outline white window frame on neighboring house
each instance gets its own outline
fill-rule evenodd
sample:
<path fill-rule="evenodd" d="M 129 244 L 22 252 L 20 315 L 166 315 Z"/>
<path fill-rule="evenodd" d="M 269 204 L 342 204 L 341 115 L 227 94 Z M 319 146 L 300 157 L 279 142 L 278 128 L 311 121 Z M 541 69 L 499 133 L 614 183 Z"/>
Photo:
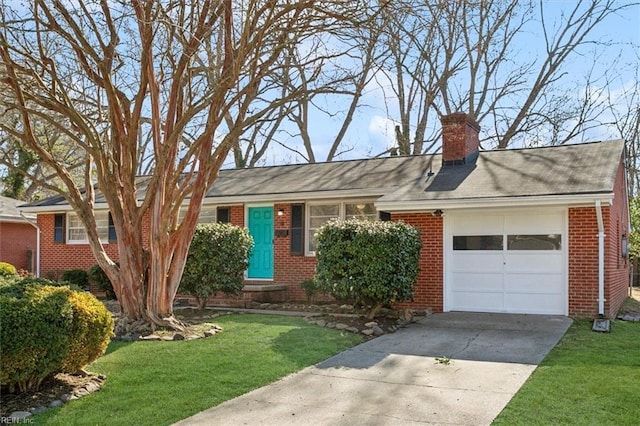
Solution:
<path fill-rule="evenodd" d="M 66 242 L 69 244 L 87 244 L 89 243 L 86 229 L 83 222 L 75 212 L 69 212 L 66 216 Z M 99 237 L 102 243 L 109 243 L 109 210 L 102 210 L 100 211 L 95 211 L 94 214 Z"/>
<path fill-rule="evenodd" d="M 315 256 L 315 239 L 314 235 L 317 230 L 331 219 L 346 219 L 358 217 L 374 221 L 378 219 L 378 213 L 375 208 L 374 204 L 374 200 L 348 200 L 344 201 L 332 200 L 306 203 L 305 220 L 306 233 L 305 238 L 305 254 L 308 256 Z M 318 214 L 312 210 L 322 206 L 329 207 L 338 207 L 334 214 L 325 212 L 325 214 Z M 360 214 L 355 214 L 354 210 L 360 210 Z"/>

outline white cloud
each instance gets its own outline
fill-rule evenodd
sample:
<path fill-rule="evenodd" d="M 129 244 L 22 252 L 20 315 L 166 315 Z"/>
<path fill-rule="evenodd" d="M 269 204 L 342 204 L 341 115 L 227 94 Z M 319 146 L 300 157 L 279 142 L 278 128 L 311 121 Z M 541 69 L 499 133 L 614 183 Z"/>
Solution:
<path fill-rule="evenodd" d="M 368 131 L 370 140 L 375 144 L 388 149 L 392 147 L 396 144 L 395 139 L 395 127 L 397 123 L 388 118 L 377 115 L 375 115 L 369 120 Z"/>

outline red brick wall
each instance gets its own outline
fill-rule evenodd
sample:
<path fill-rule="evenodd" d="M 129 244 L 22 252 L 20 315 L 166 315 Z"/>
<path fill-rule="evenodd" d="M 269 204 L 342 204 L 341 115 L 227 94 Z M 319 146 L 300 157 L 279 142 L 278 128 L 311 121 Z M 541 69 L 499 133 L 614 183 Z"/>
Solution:
<path fill-rule="evenodd" d="M 316 258 L 312 256 L 298 255 L 292 255 L 290 251 L 290 231 L 286 236 L 278 237 L 274 237 L 274 260 L 275 264 L 274 273 L 274 284 L 287 285 L 287 296 L 289 300 L 296 301 L 303 301 L 307 299 L 304 290 L 300 287 L 300 283 L 313 277 L 315 272 Z M 291 222 L 291 204 L 277 204 L 274 206 L 275 216 L 275 230 L 290 230 Z M 283 216 L 278 216 L 277 214 L 279 210 L 283 210 Z"/>
<path fill-rule="evenodd" d="M 473 118 L 464 113 L 455 113 L 441 117 L 442 131 L 442 151 L 443 161 L 454 161 L 463 159 L 472 153 L 476 152 L 479 148 L 479 135 L 480 127 L 478 123 L 473 120 Z"/>
<path fill-rule="evenodd" d="M 41 276 L 53 278 L 58 278 L 63 271 L 71 269 L 82 269 L 86 270 L 97 263 L 90 248 L 89 244 L 76 244 L 54 243 L 54 214 L 38 214 L 38 221 L 41 231 Z M 114 261 L 118 261 L 118 253 L 117 244 L 103 244 L 107 253 Z"/>
<path fill-rule="evenodd" d="M 605 258 L 605 283 L 606 313 L 610 318 L 615 316 L 628 295 L 629 277 L 629 259 L 622 257 L 622 251 L 621 240 L 623 235 L 629 236 L 628 200 L 623 165 L 621 161 L 616 180 L 613 204 L 608 210 L 608 218 L 605 222 L 606 243 Z"/>
<path fill-rule="evenodd" d="M 33 267 L 35 267 L 35 262 L 37 238 L 37 233 L 36 228 L 29 224 L 23 223 L 0 222 L 0 261 L 10 263 L 18 269 L 33 271 Z M 27 253 L 30 249 L 33 254 L 33 264 L 28 264 Z"/>
<path fill-rule="evenodd" d="M 596 317 L 598 313 L 598 227 L 595 207 L 569 208 L 569 315 L 580 317 Z M 621 238 L 623 234 L 628 234 L 628 222 L 627 196 L 624 175 L 624 169 L 621 161 L 616 180 L 613 206 L 602 206 L 602 212 L 605 236 L 604 262 L 605 302 L 605 316 L 614 317 L 627 296 L 629 281 L 629 261 L 621 256 Z"/>
<path fill-rule="evenodd" d="M 581 207 L 579 208 L 570 208 L 568 213 L 569 251 L 568 255 L 569 311 L 570 316 L 585 316 L 590 317 L 597 315 L 598 305 L 598 227 L 595 207 Z"/>
<path fill-rule="evenodd" d="M 230 218 L 232 224 L 237 226 L 244 227 L 245 225 L 245 220 L 244 216 L 245 212 L 244 209 L 244 205 L 235 205 L 230 207 Z"/>
<path fill-rule="evenodd" d="M 429 213 L 393 213 L 392 220 L 402 221 L 419 229 L 423 245 L 419 261 L 420 273 L 415 288 L 413 302 L 398 304 L 398 307 L 409 307 L 415 309 L 429 309 L 435 312 L 443 312 L 443 272 L 444 262 L 443 217 L 433 216 Z"/>

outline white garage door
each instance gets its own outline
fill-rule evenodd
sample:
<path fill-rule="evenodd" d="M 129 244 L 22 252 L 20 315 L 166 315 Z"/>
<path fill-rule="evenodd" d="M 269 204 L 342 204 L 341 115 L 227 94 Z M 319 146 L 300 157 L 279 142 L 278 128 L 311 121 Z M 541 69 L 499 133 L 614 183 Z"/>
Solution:
<path fill-rule="evenodd" d="M 567 315 L 566 247 L 567 243 L 565 228 L 566 212 L 562 210 L 528 210 L 503 212 L 477 211 L 470 213 L 447 213 L 445 220 L 446 275 L 445 280 L 445 311 L 495 312 Z"/>

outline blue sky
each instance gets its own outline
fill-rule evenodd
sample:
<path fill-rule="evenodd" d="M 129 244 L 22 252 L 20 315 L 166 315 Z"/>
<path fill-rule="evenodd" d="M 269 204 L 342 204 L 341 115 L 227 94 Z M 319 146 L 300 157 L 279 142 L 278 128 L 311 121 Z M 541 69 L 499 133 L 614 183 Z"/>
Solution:
<path fill-rule="evenodd" d="M 619 87 L 610 87 L 614 92 L 635 82 L 631 67 L 640 52 L 640 5 L 635 5 L 622 14 L 609 16 L 591 35 L 591 39 L 612 43 L 611 47 L 601 50 L 596 57 L 591 46 L 585 46 L 573 55 L 565 65 L 566 76 L 562 80 L 574 87 L 576 81 L 595 60 L 596 64 L 594 75 L 601 75 L 606 71 L 614 77 L 613 83 Z M 393 127 L 397 118 L 393 110 L 387 112 L 381 90 L 371 85 L 362 102 L 366 106 L 359 109 L 344 142 L 344 146 L 350 150 L 341 155 L 339 159 L 365 158 L 381 153 L 393 145 L 394 137 Z M 311 114 L 310 119 L 310 127 L 317 161 L 323 161 L 340 124 L 340 118 L 331 119 L 321 114 Z M 518 49 L 525 58 L 543 54 L 543 40 L 534 33 L 533 25 L 526 29 L 529 35 L 522 42 Z M 273 144 L 264 164 L 279 164 L 305 162 L 302 158 L 283 148 Z M 552 25 L 559 18 L 561 14 L 574 6 L 574 1 L 552 1 L 545 3 L 548 25 Z M 609 128 L 601 127 L 582 135 L 579 141 L 589 141 L 616 138 Z M 294 137 L 285 142 L 293 148 L 301 149 L 301 144 Z M 622 49 L 622 61 L 617 57 Z M 328 102 L 337 102 L 333 98 Z"/>

